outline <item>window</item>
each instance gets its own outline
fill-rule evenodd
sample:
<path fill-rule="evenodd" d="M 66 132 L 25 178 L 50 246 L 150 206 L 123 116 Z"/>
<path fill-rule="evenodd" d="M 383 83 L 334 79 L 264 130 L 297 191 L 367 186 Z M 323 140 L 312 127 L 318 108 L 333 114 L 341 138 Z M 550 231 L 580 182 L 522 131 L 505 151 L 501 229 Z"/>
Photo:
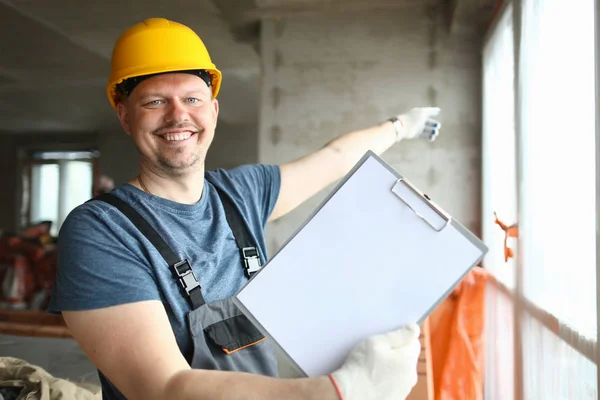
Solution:
<path fill-rule="evenodd" d="M 576 399 L 598 398 L 598 369 L 596 363 L 597 314 L 596 259 L 596 189 L 598 182 L 596 163 L 595 26 L 593 0 L 566 2 L 562 0 L 522 0 L 510 2 L 496 22 L 484 48 L 483 215 L 484 239 L 491 249 L 484 263 L 497 279 L 488 297 L 488 344 L 486 366 L 486 398 L 536 398 Z M 503 262 L 503 231 L 489 220 L 495 210 L 506 224 L 518 223 L 519 239 L 508 243 L 515 251 L 515 259 Z"/>
<path fill-rule="evenodd" d="M 522 222 L 524 255 L 524 294 L 529 299 L 591 339 L 596 337 L 595 267 L 595 85 L 594 62 L 594 1 L 565 2 L 558 0 L 528 0 L 523 3 L 523 27 L 521 47 L 521 108 L 522 124 L 520 144 L 522 148 L 522 215 L 527 216 Z"/>
<path fill-rule="evenodd" d="M 517 239 L 507 237 L 506 233 L 495 221 L 496 215 L 503 224 L 510 225 L 517 222 L 517 188 L 514 101 L 515 97 L 514 82 L 514 45 L 512 8 L 509 4 L 496 22 L 495 27 L 488 39 L 483 51 L 483 83 L 482 198 L 482 228 L 483 239 L 489 249 L 483 261 L 483 266 L 489 270 L 506 291 L 500 291 L 488 284 L 486 303 L 486 338 L 485 399 L 514 399 L 514 376 L 512 372 L 514 364 L 514 346 L 513 323 L 515 310 L 511 291 L 515 286 L 515 275 L 516 259 L 505 257 L 505 243 L 516 254 Z"/>
<path fill-rule="evenodd" d="M 595 108 L 594 0 L 567 2 L 560 0 L 523 0 L 519 65 L 520 131 L 519 139 L 521 168 L 519 201 L 522 256 L 522 294 L 525 301 L 547 313 L 559 325 L 557 330 L 525 313 L 522 317 L 523 368 L 528 374 L 523 386 L 524 398 L 597 398 L 597 370 L 589 344 L 596 343 L 596 233 Z"/>
<path fill-rule="evenodd" d="M 23 218 L 24 226 L 47 220 L 52 222 L 51 234 L 56 235 L 69 212 L 92 197 L 93 183 L 93 162 L 97 156 L 97 152 L 83 151 L 53 152 L 35 152 L 28 157 L 24 174 Z"/>
<path fill-rule="evenodd" d="M 494 31 L 484 49 L 483 94 L 483 126 L 482 157 L 483 161 L 482 204 L 482 213 L 483 241 L 489 245 L 489 251 L 484 261 L 485 267 L 494 272 L 494 276 L 509 288 L 514 288 L 514 258 L 505 259 L 504 248 L 505 233 L 495 221 L 495 213 L 504 224 L 513 224 L 517 220 L 516 163 L 514 114 L 514 56 L 512 10 L 509 6 L 497 23 Z M 507 238 L 506 243 L 513 251 L 517 243 L 515 238 Z"/>

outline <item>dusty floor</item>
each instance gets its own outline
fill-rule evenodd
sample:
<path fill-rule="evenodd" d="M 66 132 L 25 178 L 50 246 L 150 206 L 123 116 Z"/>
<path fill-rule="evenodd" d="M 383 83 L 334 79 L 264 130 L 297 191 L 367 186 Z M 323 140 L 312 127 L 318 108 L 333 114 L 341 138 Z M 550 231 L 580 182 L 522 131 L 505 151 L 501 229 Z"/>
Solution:
<path fill-rule="evenodd" d="M 96 369 L 79 347 L 76 342 L 70 339 L 59 339 L 15 336 L 9 335 L 0 335 L 0 356 L 8 356 L 22 359 L 32 364 L 38 365 L 54 376 L 67 379 L 78 382 L 85 382 L 99 385 Z"/>

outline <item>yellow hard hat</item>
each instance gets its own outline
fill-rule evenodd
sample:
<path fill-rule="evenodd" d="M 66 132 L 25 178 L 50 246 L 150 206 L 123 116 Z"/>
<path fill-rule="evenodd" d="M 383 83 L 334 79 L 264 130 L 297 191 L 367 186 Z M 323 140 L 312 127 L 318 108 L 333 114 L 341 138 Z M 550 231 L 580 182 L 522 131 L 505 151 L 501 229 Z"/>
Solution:
<path fill-rule="evenodd" d="M 198 35 L 188 27 L 182 24 L 162 18 L 150 18 L 136 24 L 126 30 L 118 39 L 113 50 L 111 61 L 111 72 L 106 91 L 111 105 L 116 109 L 116 86 L 128 78 L 168 72 L 199 70 L 206 70 L 210 76 L 213 95 L 215 99 L 220 89 L 222 77 L 221 73 L 212 62 L 209 54 L 204 44 Z"/>

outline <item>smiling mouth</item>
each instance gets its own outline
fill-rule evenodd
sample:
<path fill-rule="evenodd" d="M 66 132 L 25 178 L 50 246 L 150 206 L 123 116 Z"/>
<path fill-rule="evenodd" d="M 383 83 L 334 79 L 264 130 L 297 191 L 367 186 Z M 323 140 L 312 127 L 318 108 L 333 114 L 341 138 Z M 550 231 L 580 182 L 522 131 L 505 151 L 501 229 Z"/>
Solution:
<path fill-rule="evenodd" d="M 184 141 L 188 139 L 195 134 L 197 133 L 195 132 L 185 131 L 187 132 L 168 133 L 161 135 L 160 136 L 160 137 L 169 142 L 177 142 Z"/>

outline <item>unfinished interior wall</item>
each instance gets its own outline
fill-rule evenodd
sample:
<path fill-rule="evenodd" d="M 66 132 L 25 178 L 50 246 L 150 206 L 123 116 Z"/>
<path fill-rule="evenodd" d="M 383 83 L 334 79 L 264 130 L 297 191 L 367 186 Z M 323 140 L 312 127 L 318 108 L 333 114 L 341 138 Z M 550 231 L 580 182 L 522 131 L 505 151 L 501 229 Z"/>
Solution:
<path fill-rule="evenodd" d="M 17 200 L 18 198 L 17 173 L 16 165 L 18 164 L 18 159 L 16 149 L 15 138 L 11 135 L 0 135 L 0 221 L 0 232 L 13 232 L 16 226 L 18 215 L 18 209 Z"/>
<path fill-rule="evenodd" d="M 384 159 L 468 228 L 479 234 L 480 228 L 480 39 L 474 31 L 455 25 L 451 36 L 445 27 L 443 15 L 424 6 L 413 7 L 391 12 L 371 12 L 310 16 L 293 16 L 262 21 L 261 50 L 263 74 L 259 128 L 259 161 L 265 163 L 279 163 L 291 160 L 317 149 L 336 136 L 348 131 L 368 127 L 414 106 L 438 106 L 442 108 L 442 132 L 436 143 L 406 142 L 398 144 L 383 155 Z M 270 225 L 268 229 L 269 248 L 272 255 L 286 241 L 321 202 L 331 188 L 328 188 L 293 212 Z"/>

